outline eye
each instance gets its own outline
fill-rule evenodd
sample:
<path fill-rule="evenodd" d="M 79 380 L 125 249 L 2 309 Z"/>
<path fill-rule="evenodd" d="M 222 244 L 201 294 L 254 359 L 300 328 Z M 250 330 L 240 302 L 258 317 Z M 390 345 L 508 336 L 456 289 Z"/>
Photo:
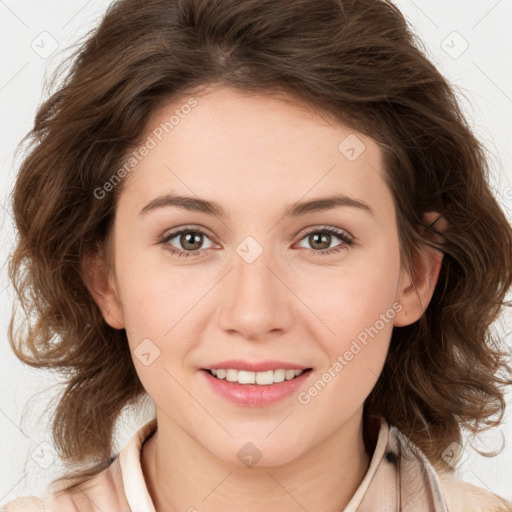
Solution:
<path fill-rule="evenodd" d="M 206 249 L 201 249 L 205 238 L 209 239 L 208 235 L 203 230 L 188 228 L 184 228 L 177 231 L 173 232 L 164 237 L 160 242 L 165 245 L 169 245 L 171 249 L 171 253 L 180 257 L 184 255 L 185 257 L 201 255 Z M 175 244 L 178 244 L 178 249 L 174 250 Z M 170 243 L 175 239 L 174 245 Z"/>
<path fill-rule="evenodd" d="M 346 249 L 354 244 L 353 238 L 349 235 L 345 231 L 330 227 L 325 227 L 321 228 L 317 228 L 308 232 L 301 240 L 301 241 L 305 239 L 314 248 L 309 250 L 310 253 L 318 255 L 325 255 L 339 252 Z M 338 238 L 342 243 L 330 248 L 333 238 Z"/>

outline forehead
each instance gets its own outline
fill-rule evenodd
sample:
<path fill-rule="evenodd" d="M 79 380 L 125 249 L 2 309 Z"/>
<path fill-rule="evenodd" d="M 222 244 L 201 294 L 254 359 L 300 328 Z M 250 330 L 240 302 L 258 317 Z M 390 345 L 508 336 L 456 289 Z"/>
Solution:
<path fill-rule="evenodd" d="M 150 148 L 128 176 L 125 192 L 142 204 L 167 191 L 213 199 L 226 206 L 226 210 L 252 206 L 261 211 L 261 206 L 288 205 L 301 199 L 342 193 L 375 204 L 377 210 L 392 207 L 392 199 L 384 180 L 381 149 L 372 139 L 334 120 L 320 110 L 313 110 L 300 101 L 261 94 L 250 94 L 226 87 L 172 100 L 151 114 L 140 141 Z"/>

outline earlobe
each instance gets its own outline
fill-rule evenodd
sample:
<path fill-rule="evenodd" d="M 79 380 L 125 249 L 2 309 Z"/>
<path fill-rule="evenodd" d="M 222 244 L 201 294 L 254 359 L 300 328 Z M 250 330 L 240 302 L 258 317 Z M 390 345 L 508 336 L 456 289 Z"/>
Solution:
<path fill-rule="evenodd" d="M 412 324 L 422 316 L 430 301 L 437 283 L 444 253 L 424 243 L 420 251 L 416 253 L 411 271 L 403 268 L 400 277 L 397 300 L 403 307 L 395 316 L 394 325 L 398 327 Z M 438 231 L 444 231 L 447 222 L 436 212 L 429 212 L 424 215 L 428 226 L 435 224 Z M 427 232 L 423 228 L 420 232 L 429 241 L 441 242 L 440 237 Z"/>
<path fill-rule="evenodd" d="M 82 273 L 84 281 L 94 300 L 98 305 L 106 322 L 112 327 L 116 329 L 121 329 L 125 328 L 123 314 L 114 279 L 103 258 L 97 253 L 89 253 L 84 258 L 82 265 Z"/>

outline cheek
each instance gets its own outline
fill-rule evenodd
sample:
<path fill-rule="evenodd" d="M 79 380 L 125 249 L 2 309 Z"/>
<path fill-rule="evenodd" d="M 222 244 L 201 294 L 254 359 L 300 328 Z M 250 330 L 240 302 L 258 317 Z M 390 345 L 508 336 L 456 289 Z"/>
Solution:
<path fill-rule="evenodd" d="M 169 288 L 164 280 L 147 277 L 140 287 L 133 277 L 126 282 L 124 291 L 127 298 L 123 306 L 127 337 L 136 371 L 146 391 L 158 405 L 169 402 L 185 407 L 190 398 L 179 383 L 183 380 L 182 376 L 187 359 L 187 354 L 198 341 L 197 334 L 187 331 L 187 314 L 192 307 L 192 297 L 184 298 L 183 294 Z"/>
<path fill-rule="evenodd" d="M 170 269 L 166 270 L 152 264 L 148 264 L 147 260 L 134 258 L 119 261 L 120 273 L 120 293 L 127 336 L 136 370 L 145 388 L 151 396 L 157 397 L 164 384 L 165 389 L 172 388 L 177 396 L 181 396 L 180 387 L 172 377 L 173 375 L 178 379 L 187 364 L 189 352 L 195 348 L 201 339 L 201 324 L 198 318 L 202 309 L 202 300 L 211 286 L 211 280 L 206 277 L 198 278 L 196 269 L 189 273 Z"/>
<path fill-rule="evenodd" d="M 318 299 L 313 309 L 322 322 L 316 320 L 310 324 L 311 335 L 318 340 L 327 358 L 317 373 L 317 380 L 299 396 L 300 404 L 313 404 L 326 419 L 326 426 L 336 427 L 336 418 L 346 417 L 362 405 L 377 381 L 386 359 L 393 326 L 393 319 L 401 306 L 395 302 L 397 272 L 380 272 L 377 266 L 374 271 L 369 271 L 359 274 L 346 273 L 335 280 L 330 279 L 330 286 L 316 288 Z"/>
<path fill-rule="evenodd" d="M 322 341 L 323 349 L 329 358 L 326 367 L 337 376 L 335 380 L 346 391 L 363 396 L 371 389 L 381 371 L 386 358 L 392 331 L 394 318 L 401 307 L 396 301 L 397 285 L 399 277 L 399 255 L 397 246 L 383 244 L 382 249 L 359 254 L 357 258 L 352 259 L 341 269 L 328 275 L 324 272 L 318 272 L 315 279 L 308 279 L 309 300 L 316 319 L 309 323 L 314 338 Z"/>
<path fill-rule="evenodd" d="M 349 265 L 338 271 L 328 274 L 320 272 L 308 281 L 309 295 L 314 302 L 314 309 L 332 331 L 335 337 L 345 339 L 354 336 L 366 328 L 371 326 L 392 307 L 395 302 L 399 277 L 399 265 L 398 260 L 388 256 L 388 258 L 361 258 L 355 265 Z"/>
<path fill-rule="evenodd" d="M 132 333 L 138 336 L 153 337 L 164 340 L 168 337 L 166 333 L 175 328 L 186 315 L 189 310 L 199 301 L 205 290 L 205 280 L 198 277 L 197 269 L 186 272 L 171 265 L 162 264 L 162 260 L 156 260 L 146 256 L 148 251 L 134 249 L 120 254 L 116 262 L 119 279 L 119 291 L 127 333 Z"/>

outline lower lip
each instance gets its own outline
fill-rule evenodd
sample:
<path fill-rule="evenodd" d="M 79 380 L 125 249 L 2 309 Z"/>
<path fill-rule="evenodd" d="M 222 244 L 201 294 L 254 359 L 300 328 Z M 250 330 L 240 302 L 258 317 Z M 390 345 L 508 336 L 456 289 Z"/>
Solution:
<path fill-rule="evenodd" d="M 312 370 L 305 371 L 297 377 L 282 382 L 269 385 L 245 384 L 240 384 L 237 382 L 230 382 L 225 379 L 218 379 L 205 370 L 201 370 L 210 386 L 218 393 L 222 396 L 241 406 L 256 407 L 261 407 L 275 403 L 289 396 L 298 390 L 310 376 Z"/>

